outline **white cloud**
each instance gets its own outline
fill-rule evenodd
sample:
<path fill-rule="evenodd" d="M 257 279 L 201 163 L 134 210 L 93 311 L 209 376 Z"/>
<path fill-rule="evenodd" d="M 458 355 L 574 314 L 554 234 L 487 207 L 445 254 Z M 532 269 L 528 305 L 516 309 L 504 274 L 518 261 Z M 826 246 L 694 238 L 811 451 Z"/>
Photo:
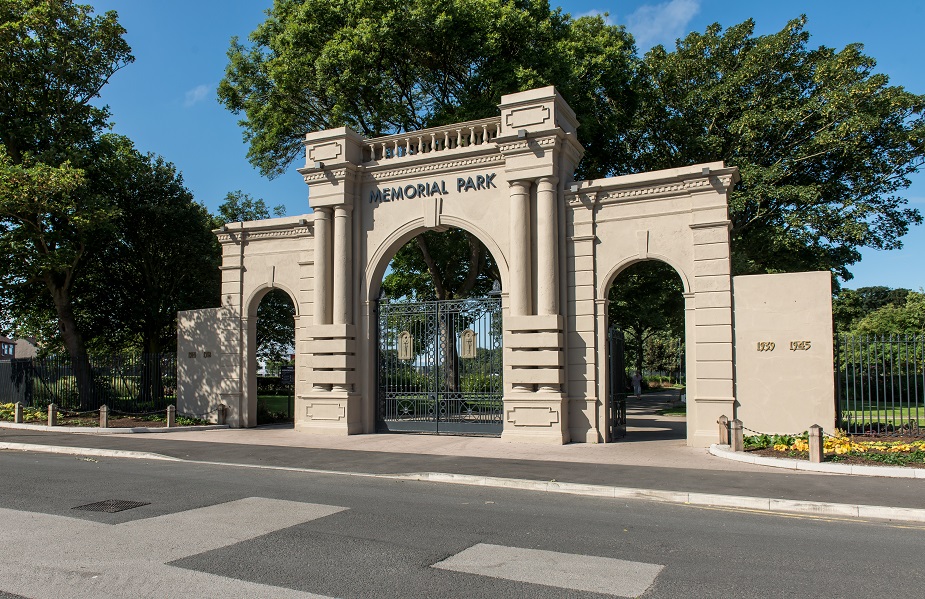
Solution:
<path fill-rule="evenodd" d="M 687 32 L 687 25 L 700 10 L 700 0 L 670 0 L 656 5 L 648 4 L 640 6 L 626 18 L 626 25 L 628 30 L 634 37 L 638 47 L 644 51 L 658 44 L 673 46 L 676 39 L 684 36 Z"/>
<path fill-rule="evenodd" d="M 188 108 L 204 100 L 208 95 L 211 90 L 210 86 L 203 84 L 201 84 L 185 93 L 185 97 L 184 106 Z"/>
<path fill-rule="evenodd" d="M 604 20 L 607 25 L 616 25 L 616 21 L 613 15 L 607 12 L 594 9 L 589 11 L 578 15 L 576 18 L 601 16 Z"/>

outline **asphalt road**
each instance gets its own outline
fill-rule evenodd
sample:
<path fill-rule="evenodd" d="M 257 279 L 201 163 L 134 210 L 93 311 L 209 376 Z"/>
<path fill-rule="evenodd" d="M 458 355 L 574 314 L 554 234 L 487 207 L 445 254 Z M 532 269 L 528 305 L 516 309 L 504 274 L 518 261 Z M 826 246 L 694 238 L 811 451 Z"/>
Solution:
<path fill-rule="evenodd" d="M 0 597 L 167 597 L 182 596 L 251 597 L 493 597 L 569 598 L 623 596 L 668 597 L 844 597 L 921 596 L 925 526 L 789 516 L 467 486 L 154 461 L 0 452 L 0 544 L 5 554 L 0 576 Z M 105 499 L 136 500 L 150 504 L 113 514 L 71 509 Z"/>

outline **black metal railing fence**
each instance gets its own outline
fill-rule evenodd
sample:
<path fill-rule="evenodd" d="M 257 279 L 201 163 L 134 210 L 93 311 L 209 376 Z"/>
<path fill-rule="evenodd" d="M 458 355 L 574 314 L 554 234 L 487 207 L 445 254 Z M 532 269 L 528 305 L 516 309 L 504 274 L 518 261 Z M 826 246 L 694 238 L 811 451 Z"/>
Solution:
<path fill-rule="evenodd" d="M 0 403 L 20 403 L 28 407 L 44 407 L 54 402 L 62 411 L 84 411 L 97 410 L 104 404 L 114 413 L 144 413 L 164 410 L 170 405 L 176 405 L 177 362 L 176 354 L 118 354 L 89 357 L 91 380 L 81 395 L 70 357 L 63 355 L 18 359 L 0 362 Z"/>
<path fill-rule="evenodd" d="M 836 404 L 838 427 L 851 434 L 902 434 L 921 435 L 925 429 L 925 335 L 840 335 L 836 340 Z"/>

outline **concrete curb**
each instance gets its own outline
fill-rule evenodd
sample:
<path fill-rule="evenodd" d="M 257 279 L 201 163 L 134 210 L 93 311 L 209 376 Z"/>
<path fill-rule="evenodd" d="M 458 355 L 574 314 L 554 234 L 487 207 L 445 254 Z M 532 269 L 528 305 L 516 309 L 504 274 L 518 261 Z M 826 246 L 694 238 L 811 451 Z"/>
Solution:
<path fill-rule="evenodd" d="M 0 450 L 27 451 L 58 454 L 99 457 L 111 457 L 158 460 L 182 462 L 181 459 L 154 453 L 132 451 L 74 447 L 52 446 L 37 444 L 20 443 L 0 442 Z"/>
<path fill-rule="evenodd" d="M 154 453 L 90 448 L 81 448 L 18 443 L 0 443 L 0 449 L 86 456 L 150 459 L 208 465 L 227 466 L 317 474 L 457 484 L 512 489 L 634 500 L 655 501 L 674 504 L 745 509 L 770 513 L 796 514 L 861 519 L 878 519 L 925 523 L 925 509 L 865 505 L 687 492 L 562 482 L 504 478 L 432 472 L 393 474 L 362 473 L 293 467 L 219 462 L 181 459 Z"/>
<path fill-rule="evenodd" d="M 710 446 L 709 453 L 714 456 L 739 462 L 786 469 L 845 475 L 888 477 L 892 478 L 925 479 L 925 468 L 910 468 L 890 466 L 876 466 L 845 464 L 821 463 L 811 463 L 805 460 L 801 460 L 753 455 L 745 452 L 731 452 L 728 445 L 719 445 L 715 444 Z"/>
<path fill-rule="evenodd" d="M 229 425 L 198 425 L 170 427 L 131 427 L 117 428 L 81 427 L 51 426 L 22 423 L 13 423 L 4 421 L 0 423 L 0 428 L 32 430 L 103 435 L 118 434 L 159 433 L 186 431 L 197 431 L 227 429 Z"/>
<path fill-rule="evenodd" d="M 569 483 L 553 481 L 545 482 L 541 481 L 435 473 L 417 473 L 387 476 L 391 478 L 506 488 L 511 488 L 625 499 L 658 501 L 668 503 L 714 507 L 738 508 L 773 513 L 802 514 L 859 519 L 870 518 L 925 523 L 925 509 L 795 500 L 645 489 L 623 487 Z"/>

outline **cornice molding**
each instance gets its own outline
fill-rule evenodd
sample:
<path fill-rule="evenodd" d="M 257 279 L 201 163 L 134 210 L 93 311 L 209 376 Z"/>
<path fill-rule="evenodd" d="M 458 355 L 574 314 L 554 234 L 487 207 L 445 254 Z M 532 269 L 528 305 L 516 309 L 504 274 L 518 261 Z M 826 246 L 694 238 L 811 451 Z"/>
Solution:
<path fill-rule="evenodd" d="M 328 182 L 332 180 L 339 181 L 345 181 L 348 175 L 348 168 L 337 168 L 339 169 L 323 170 L 315 170 L 313 169 L 303 173 L 303 179 L 306 184 L 309 184 L 323 182 Z"/>
<path fill-rule="evenodd" d="M 657 198 L 675 195 L 686 195 L 709 188 L 719 191 L 724 192 L 729 189 L 733 182 L 733 177 L 728 175 L 691 178 L 686 180 L 656 183 L 649 185 L 627 187 L 612 189 L 603 188 L 595 189 L 586 189 L 566 194 L 569 205 L 584 204 L 591 198 L 595 204 L 605 204 L 628 200 Z M 716 181 L 722 186 L 719 190 L 715 186 Z"/>
<path fill-rule="evenodd" d="M 499 151 L 505 154 L 510 153 L 514 153 L 522 151 L 528 151 L 532 146 L 549 147 L 555 147 L 559 142 L 559 136 L 555 135 L 546 136 L 514 141 L 498 143 Z"/>
<path fill-rule="evenodd" d="M 367 172 L 364 176 L 364 181 L 373 182 L 397 179 L 424 173 L 438 173 L 460 169 L 472 166 L 503 164 L 505 161 L 503 156 L 494 153 L 492 154 L 431 163 L 424 163 L 382 171 Z"/>
<path fill-rule="evenodd" d="M 246 241 L 279 238 L 296 238 L 313 237 L 314 233 L 313 226 L 299 226 L 275 229 L 252 231 L 243 231 L 243 236 Z M 242 235 L 242 231 L 235 231 L 231 233 L 223 233 L 217 234 L 217 239 L 221 244 L 238 243 Z"/>

